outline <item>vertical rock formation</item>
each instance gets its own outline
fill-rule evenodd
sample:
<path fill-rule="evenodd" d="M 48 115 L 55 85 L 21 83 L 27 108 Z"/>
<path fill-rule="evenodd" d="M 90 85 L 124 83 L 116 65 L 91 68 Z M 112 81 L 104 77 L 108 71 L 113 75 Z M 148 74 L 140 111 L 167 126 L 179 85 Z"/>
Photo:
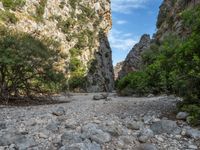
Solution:
<path fill-rule="evenodd" d="M 141 38 L 139 42 L 139 43 L 136 44 L 129 53 L 126 58 L 121 69 L 118 74 L 119 78 L 121 78 L 128 74 L 128 73 L 139 70 L 140 69 L 142 64 L 141 59 L 141 54 L 146 50 L 149 48 L 151 40 L 150 37 L 150 35 L 144 34 Z"/>
<path fill-rule="evenodd" d="M 98 91 L 112 90 L 113 86 L 113 70 L 111 54 L 111 50 L 107 38 L 107 34 L 111 28 L 112 24 L 110 6 L 110 0 L 101 0 L 97 1 L 89 0 L 36 0 L 16 0 L 9 3 L 0 0 L 0 24 L 14 30 L 25 32 L 39 39 L 43 38 L 47 38 L 60 43 L 60 49 L 67 54 L 67 58 L 63 60 L 61 68 L 66 68 L 67 63 L 69 66 L 71 79 L 80 81 L 79 83 L 84 85 L 73 85 L 78 91 L 83 90 L 87 90 L 95 92 Z M 92 72 L 90 71 L 92 66 L 91 62 L 97 62 Z M 65 73 L 69 73 L 68 69 Z M 84 83 L 80 82 L 84 79 Z"/>
<path fill-rule="evenodd" d="M 181 12 L 189 8 L 191 8 L 200 3 L 200 0 L 175 0 L 177 1 L 171 0 L 164 0 L 160 7 L 159 13 L 157 21 L 157 31 L 154 37 L 155 39 L 158 43 L 162 41 L 164 38 L 170 34 L 174 34 L 183 37 L 187 36 L 190 32 L 190 31 L 183 26 L 181 18 Z"/>
<path fill-rule="evenodd" d="M 114 78 L 116 81 L 119 77 L 119 73 L 121 70 L 124 62 L 123 61 L 118 63 L 117 63 L 115 67 L 114 68 Z"/>
<path fill-rule="evenodd" d="M 112 61 L 112 57 L 111 50 L 107 37 L 103 32 L 99 37 L 100 44 L 99 49 L 95 54 L 95 58 L 91 65 L 91 67 L 88 73 L 88 83 L 87 90 L 88 92 L 92 92 L 101 91 L 99 92 L 108 91 L 112 91 L 114 86 L 114 77 Z"/>

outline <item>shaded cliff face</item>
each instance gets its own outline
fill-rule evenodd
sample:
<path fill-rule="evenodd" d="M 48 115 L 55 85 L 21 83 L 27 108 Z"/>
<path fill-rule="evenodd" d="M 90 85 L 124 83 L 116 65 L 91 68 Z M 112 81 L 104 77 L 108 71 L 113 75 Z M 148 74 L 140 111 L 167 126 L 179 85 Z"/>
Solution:
<path fill-rule="evenodd" d="M 39 39 L 46 37 L 59 42 L 61 51 L 66 53 L 67 58 L 60 60 L 62 65 L 59 66 L 67 73 L 65 74 L 70 74 L 70 77 L 78 80 L 85 78 L 84 85 L 76 86 L 75 87 L 77 91 L 81 90 L 98 91 L 112 90 L 113 86 L 113 71 L 111 51 L 107 38 L 107 34 L 112 25 L 110 7 L 110 0 L 101 0 L 97 1 L 89 0 L 23 0 L 17 0 L 12 2 L 8 2 L 4 0 L 0 0 L 0 23 L 5 26 L 11 29 L 25 32 Z M 93 72 L 90 71 L 94 60 L 97 65 L 93 68 Z M 10 19 L 5 19 L 8 15 Z"/>
<path fill-rule="evenodd" d="M 161 42 L 164 38 L 170 34 L 174 34 L 179 36 L 184 37 L 191 33 L 190 32 L 190 31 L 184 27 L 181 18 L 181 12 L 189 8 L 191 8 L 200 3 L 200 0 L 164 0 L 160 7 L 159 13 L 157 21 L 157 31 L 154 36 L 154 37 L 157 42 Z"/>
<path fill-rule="evenodd" d="M 142 60 L 141 56 L 143 52 L 149 48 L 151 40 L 150 37 L 150 35 L 144 34 L 141 38 L 139 42 L 139 43 L 136 44 L 128 54 L 121 68 L 121 69 L 118 74 L 118 77 L 121 78 L 128 74 L 128 73 L 136 71 L 140 69 L 141 69 L 142 61 Z"/>

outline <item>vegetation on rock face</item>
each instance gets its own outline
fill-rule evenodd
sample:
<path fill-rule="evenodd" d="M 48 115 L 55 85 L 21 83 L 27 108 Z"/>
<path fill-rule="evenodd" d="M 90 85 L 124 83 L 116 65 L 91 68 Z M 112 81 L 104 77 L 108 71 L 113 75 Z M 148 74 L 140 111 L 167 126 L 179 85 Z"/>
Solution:
<path fill-rule="evenodd" d="M 12 13 L 7 10 L 3 11 L 4 10 L 0 10 L 0 20 L 6 23 L 11 23 L 15 24 L 18 20 L 15 15 L 15 14 Z"/>
<path fill-rule="evenodd" d="M 60 51 L 58 47 L 58 43 L 50 39 L 44 39 L 41 41 L 25 33 L 12 31 L 4 27 L 0 27 L 0 54 L 1 52 L 0 59 L 0 99 L 9 99 L 22 97 L 26 96 L 27 97 L 32 97 L 33 95 L 40 94 L 50 93 L 60 91 L 64 82 L 64 76 L 62 72 L 56 69 L 56 65 L 63 56 Z"/>
<path fill-rule="evenodd" d="M 17 8 L 22 7 L 25 3 L 27 1 L 23 0 L 0 0 L 1 3 L 2 1 L 2 3 L 4 7 L 4 8 L 9 9 L 15 10 Z"/>
<path fill-rule="evenodd" d="M 79 56 L 81 55 L 81 50 L 76 48 L 72 48 L 71 50 L 70 48 L 70 61 L 69 65 L 70 75 L 69 86 L 71 90 L 73 90 L 77 88 L 84 88 L 85 90 L 85 76 L 86 70 L 85 70 L 86 68 L 85 67 L 78 57 Z"/>
<path fill-rule="evenodd" d="M 40 0 L 39 4 L 36 8 L 36 15 L 34 16 L 37 21 L 42 21 L 43 20 L 43 16 L 45 11 L 45 7 L 47 3 L 47 0 Z"/>
<path fill-rule="evenodd" d="M 119 81 L 118 80 L 117 86 L 120 91 L 127 88 L 131 89 L 132 94 L 136 93 L 139 94 L 152 93 L 156 94 L 161 93 L 170 93 L 175 94 L 184 98 L 184 103 L 180 105 L 182 109 L 189 112 L 191 115 L 188 121 L 194 124 L 200 124 L 199 120 L 200 120 L 200 82 L 200 17 L 200 6 L 198 6 L 193 9 L 184 11 L 181 15 L 184 25 L 192 32 L 189 36 L 184 38 L 184 39 L 174 35 L 170 35 L 164 39 L 162 43 L 152 45 L 150 49 L 143 56 L 144 65 L 144 69 L 140 72 L 132 73 L 128 75 Z"/>

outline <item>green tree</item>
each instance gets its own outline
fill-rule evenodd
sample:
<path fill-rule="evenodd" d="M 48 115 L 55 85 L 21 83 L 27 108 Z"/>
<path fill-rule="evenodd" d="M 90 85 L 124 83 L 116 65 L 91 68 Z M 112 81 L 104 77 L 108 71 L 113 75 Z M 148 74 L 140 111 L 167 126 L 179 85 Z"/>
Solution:
<path fill-rule="evenodd" d="M 58 63 L 60 59 L 63 59 L 64 55 L 62 55 L 58 47 L 59 47 L 58 43 L 50 39 L 44 39 L 41 41 L 25 33 L 11 31 L 4 27 L 0 27 L 0 54 L 1 52 L 0 59 L 0 99 L 9 99 L 21 97 L 30 97 L 34 96 L 38 94 L 45 94 L 49 93 L 56 92 L 61 89 L 62 85 L 62 81 L 64 80 L 64 74 L 56 68 L 56 64 Z"/>

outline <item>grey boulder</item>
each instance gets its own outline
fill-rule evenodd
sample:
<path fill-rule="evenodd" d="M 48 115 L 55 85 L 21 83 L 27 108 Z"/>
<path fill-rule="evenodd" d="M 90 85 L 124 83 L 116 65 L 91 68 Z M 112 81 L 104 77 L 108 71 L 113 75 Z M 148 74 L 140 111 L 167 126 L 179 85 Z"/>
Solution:
<path fill-rule="evenodd" d="M 186 118 L 190 115 L 186 112 L 180 112 L 176 115 L 176 119 L 181 120 L 186 120 Z"/>
<path fill-rule="evenodd" d="M 163 120 L 156 122 L 152 124 L 150 128 L 151 128 L 152 131 L 156 134 L 160 134 L 165 133 L 170 134 L 175 132 L 178 131 L 179 128 L 178 127 L 175 121 L 167 120 Z"/>
<path fill-rule="evenodd" d="M 147 142 L 148 140 L 154 136 L 154 134 L 152 130 L 147 128 L 142 130 L 141 130 L 138 136 L 138 140 L 143 143 Z"/>
<path fill-rule="evenodd" d="M 6 133 L 0 136 L 0 146 L 7 146 L 12 144 L 17 145 L 15 146 L 19 148 L 18 149 L 22 150 L 26 150 L 27 148 L 32 146 L 36 144 L 35 143 L 33 139 L 22 134 L 18 133 Z"/>
<path fill-rule="evenodd" d="M 187 130 L 186 131 L 186 136 L 190 137 L 191 138 L 195 138 L 193 139 L 199 140 L 200 138 L 200 131 L 196 129 L 189 129 Z"/>
<path fill-rule="evenodd" d="M 108 95 L 107 93 L 103 93 L 103 94 L 94 95 L 93 98 L 93 100 L 98 100 L 107 99 Z"/>
<path fill-rule="evenodd" d="M 101 148 L 99 144 L 93 143 L 76 143 L 72 144 L 68 146 L 66 145 L 60 148 L 59 150 L 101 150 Z"/>
<path fill-rule="evenodd" d="M 52 113 L 52 114 L 56 116 L 60 116 L 65 115 L 65 109 L 63 107 L 59 107 L 57 110 Z"/>
<path fill-rule="evenodd" d="M 82 127 L 82 136 L 83 138 L 92 139 L 90 140 L 97 142 L 95 143 L 103 144 L 111 141 L 111 135 L 109 133 L 105 132 L 99 128 L 96 124 L 90 123 Z"/>
<path fill-rule="evenodd" d="M 158 150 L 155 145 L 151 144 L 144 144 L 140 145 L 137 149 L 136 147 L 136 150 Z"/>
<path fill-rule="evenodd" d="M 79 134 L 77 133 L 72 132 L 68 131 L 69 132 L 65 132 L 61 137 L 61 142 L 64 146 L 66 144 L 81 143 L 82 141 L 82 140 Z"/>

